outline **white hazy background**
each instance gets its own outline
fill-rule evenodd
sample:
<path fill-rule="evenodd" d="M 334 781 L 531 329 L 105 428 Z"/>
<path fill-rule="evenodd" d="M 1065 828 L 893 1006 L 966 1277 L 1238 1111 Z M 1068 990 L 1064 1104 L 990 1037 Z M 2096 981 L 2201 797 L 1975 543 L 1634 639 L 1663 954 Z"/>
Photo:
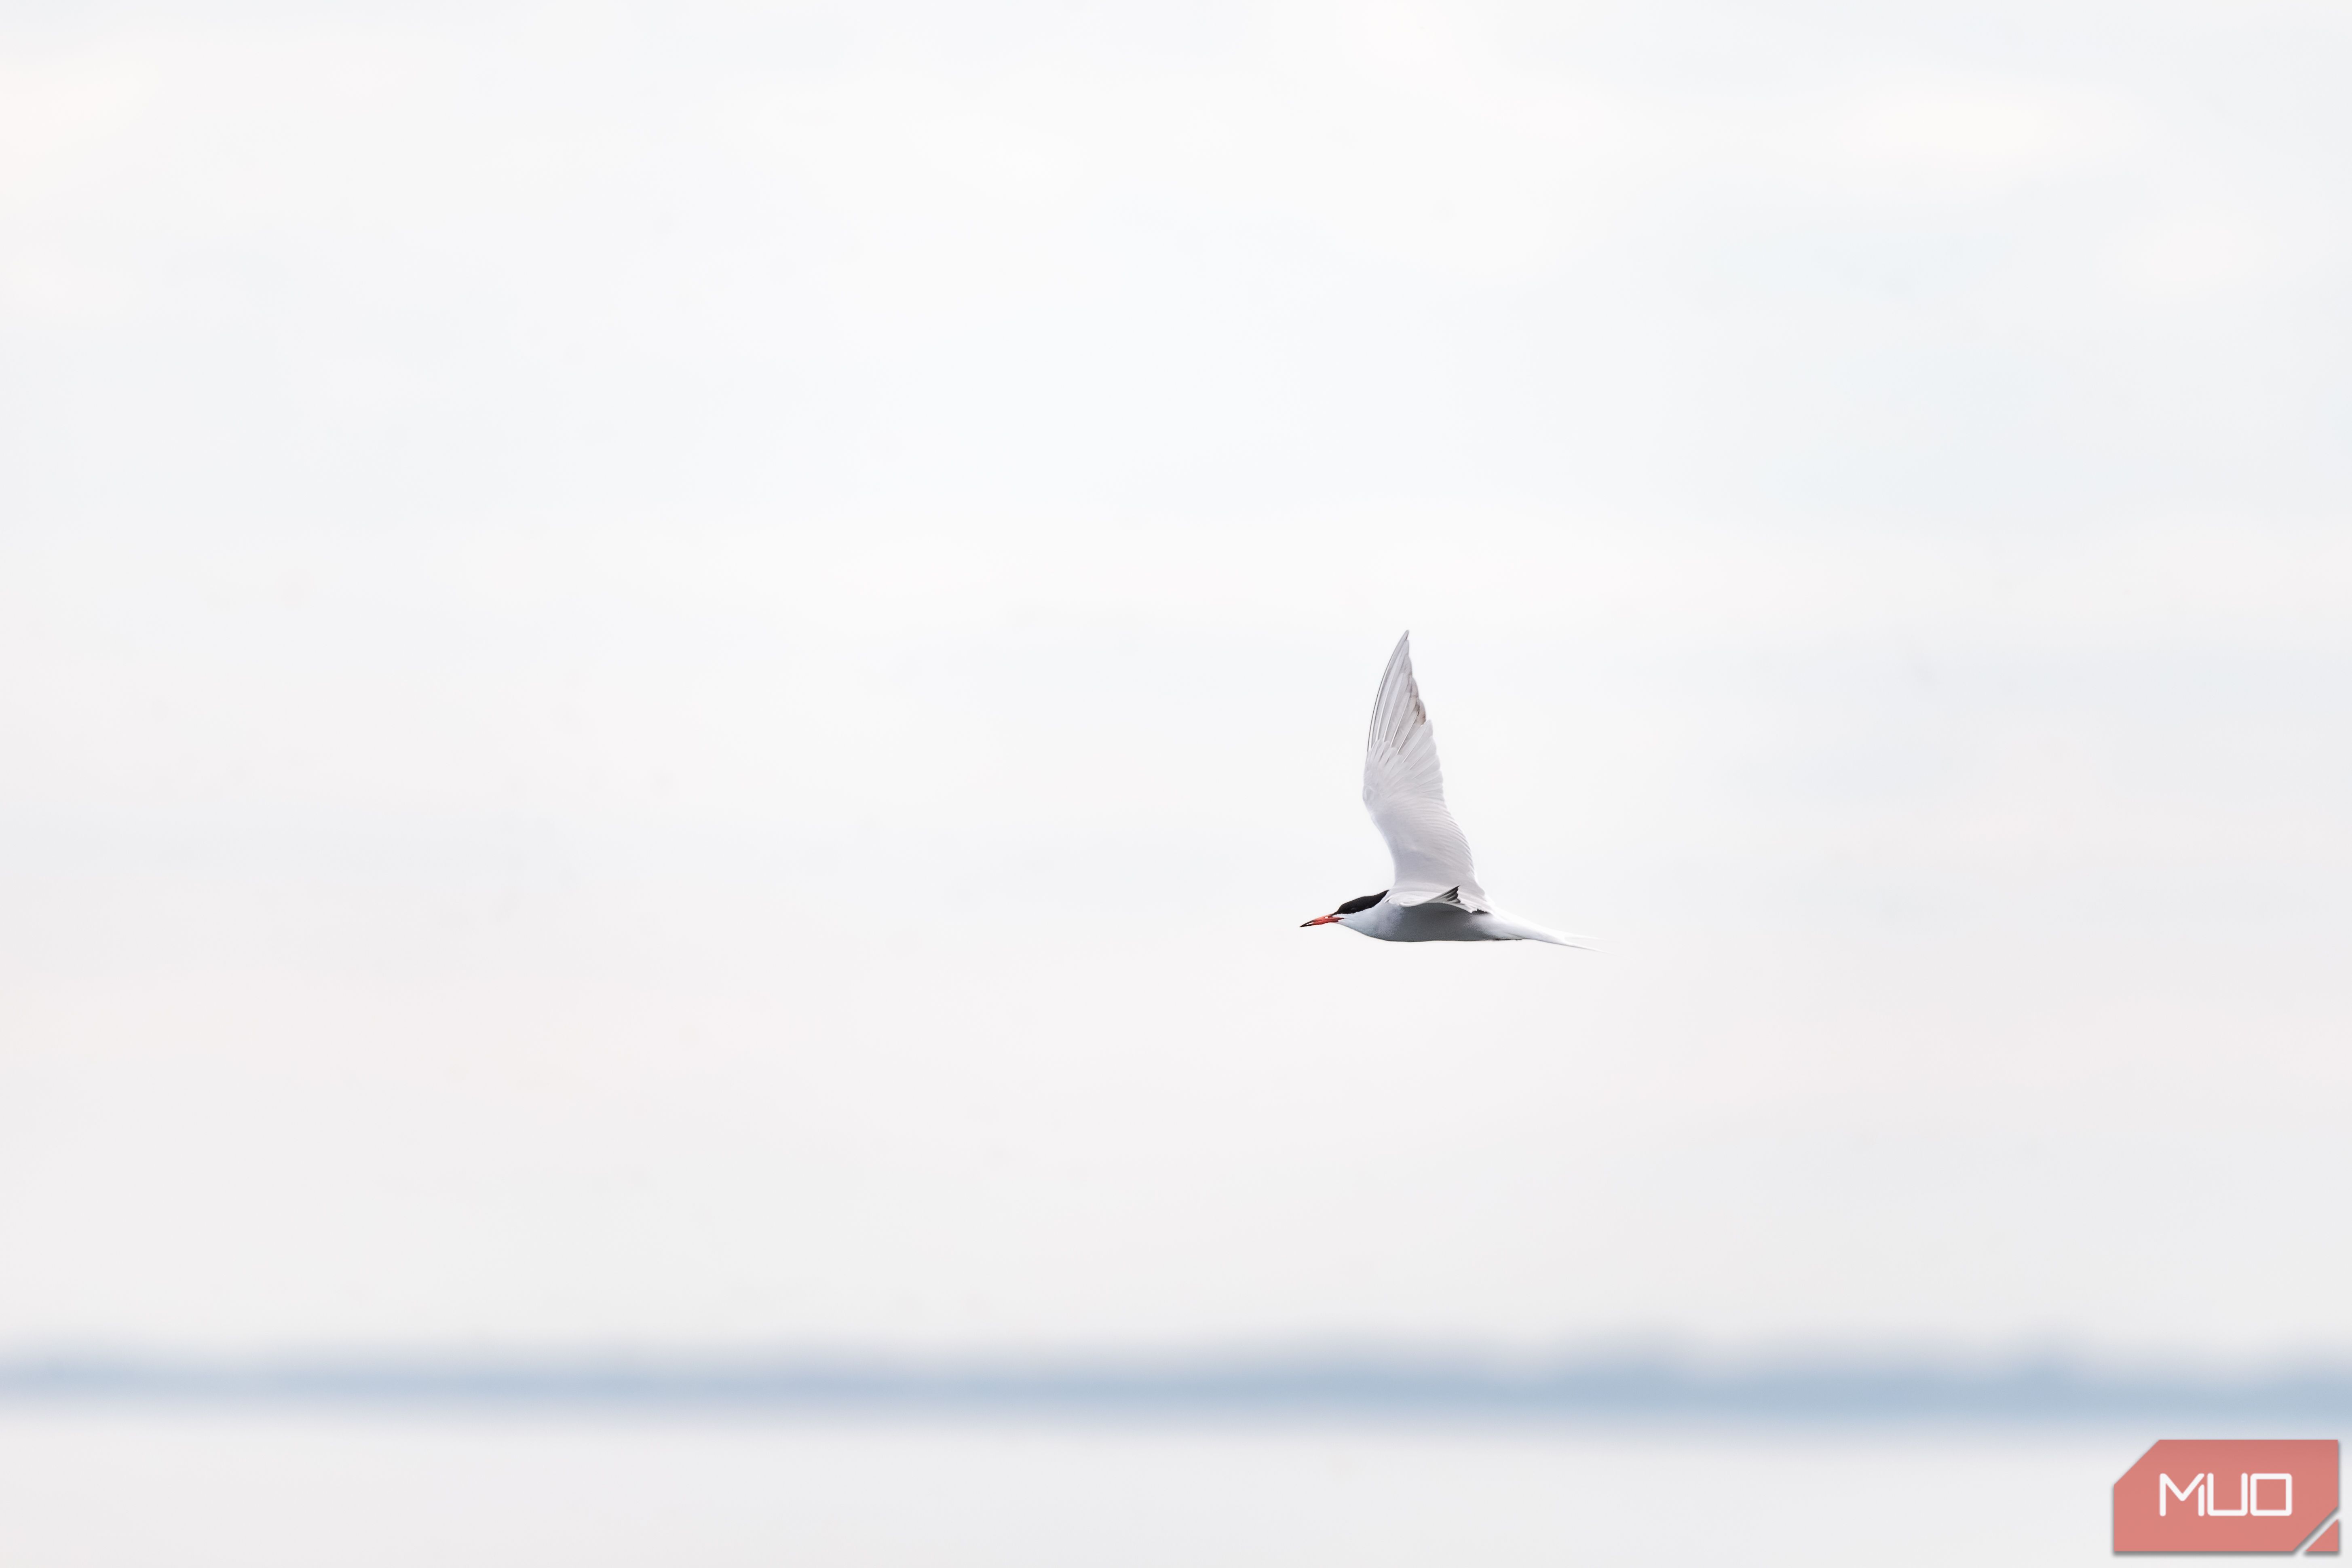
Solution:
<path fill-rule="evenodd" d="M 2337 1245 L 2352 1001 L 2352 548 L 2343 432 L 2352 413 L 2352 17 L 2302 4 L 2076 5 L 2012 6 L 1092 7 L 12 7 L 0 85 L 0 1342 L 215 1349 L 375 1346 L 1177 1347 L 1349 1339 L 1540 1346 L 1634 1334 L 1730 1350 L 1809 1340 L 2248 1354 L 2347 1351 Z M 1386 857 L 1356 800 L 1364 714 L 1390 642 L 1407 625 L 1481 876 L 1509 909 L 1601 938 L 1603 951 L 1393 948 L 1297 922 L 1385 882 Z"/>
<path fill-rule="evenodd" d="M 2341 1229 L 2352 941 L 2351 13 L 2284 0 L 2096 4 L 2000 5 L 10 5 L 0 33 L 0 1347 L 214 1353 L 846 1350 L 930 1355 L 1412 1344 L 1522 1353 L 1631 1341 L 1733 1356 L 1811 1346 L 2239 1364 L 2351 1354 Z M 1297 922 L 1385 883 L 1387 858 L 1356 800 L 1363 721 L 1389 645 L 1410 626 L 1458 815 L 1502 903 L 1602 947 L 1396 948 Z"/>

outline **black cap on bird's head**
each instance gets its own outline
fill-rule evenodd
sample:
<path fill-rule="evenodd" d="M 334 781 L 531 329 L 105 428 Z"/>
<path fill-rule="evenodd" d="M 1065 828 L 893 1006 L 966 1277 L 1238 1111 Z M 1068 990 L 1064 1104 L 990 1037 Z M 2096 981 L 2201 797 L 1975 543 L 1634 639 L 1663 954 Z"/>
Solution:
<path fill-rule="evenodd" d="M 1343 916 L 1362 911 L 1379 904 L 1387 895 L 1387 889 L 1381 892 L 1353 899 L 1343 903 L 1332 913 L 1303 922 L 1302 928 L 1339 921 Z"/>

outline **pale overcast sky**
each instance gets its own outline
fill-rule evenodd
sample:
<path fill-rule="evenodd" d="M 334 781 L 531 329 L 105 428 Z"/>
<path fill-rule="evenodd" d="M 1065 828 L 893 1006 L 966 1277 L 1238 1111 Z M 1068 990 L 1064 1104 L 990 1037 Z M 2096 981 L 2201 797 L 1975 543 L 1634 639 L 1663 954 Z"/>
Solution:
<path fill-rule="evenodd" d="M 0 24 L 0 1346 L 1140 1348 L 1375 1342 L 1537 1347 L 1656 1337 L 1733 1352 L 1821 1342 L 2232 1357 L 2352 1353 L 2343 1312 L 2352 940 L 2351 12 L 2321 4 L 2037 4 L 1463 6 L 18 5 Z M 1356 798 L 1363 721 L 1389 645 L 1410 626 L 1458 815 L 1499 902 L 1601 949 L 1396 947 L 1297 922 L 1385 883 L 1387 859 Z"/>

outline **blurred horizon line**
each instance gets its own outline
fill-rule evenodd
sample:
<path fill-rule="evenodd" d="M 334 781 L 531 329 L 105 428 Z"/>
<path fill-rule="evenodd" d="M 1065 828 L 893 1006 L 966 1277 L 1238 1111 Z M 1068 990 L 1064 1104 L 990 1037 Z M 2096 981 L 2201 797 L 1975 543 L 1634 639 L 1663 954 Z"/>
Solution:
<path fill-rule="evenodd" d="M 1403 1421 L 1428 1417 L 1708 1418 L 1772 1422 L 2033 1421 L 2340 1417 L 2352 1414 L 2352 1364 L 2321 1362 L 2241 1373 L 2104 1370 L 2080 1358 L 2049 1355 L 1968 1363 L 1957 1358 L 1783 1355 L 1736 1360 L 1657 1353 L 1591 1353 L 1513 1362 L 1428 1352 L 1355 1352 L 1092 1357 L 889 1357 L 869 1354 L 472 1356 L 331 1355 L 230 1358 L 88 1352 L 0 1355 L 0 1405 L 162 1401 L 247 1405 L 472 1406 L 1129 1416 L 1347 1415 Z"/>

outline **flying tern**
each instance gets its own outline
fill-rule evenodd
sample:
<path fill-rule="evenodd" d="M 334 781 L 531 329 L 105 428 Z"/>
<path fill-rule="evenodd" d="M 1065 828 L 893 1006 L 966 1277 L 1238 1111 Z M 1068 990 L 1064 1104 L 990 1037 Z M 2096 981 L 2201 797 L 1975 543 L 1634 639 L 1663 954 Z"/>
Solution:
<path fill-rule="evenodd" d="M 1475 879 L 1469 846 L 1446 806 L 1433 735 L 1412 668 L 1409 632 L 1401 637 L 1387 665 L 1375 700 L 1367 741 L 1363 801 L 1391 853 L 1394 870 L 1390 889 L 1343 902 L 1332 912 L 1304 922 L 1303 928 L 1335 923 L 1386 942 L 1532 941 L 1582 947 L 1582 941 L 1538 927 L 1496 910 Z"/>

